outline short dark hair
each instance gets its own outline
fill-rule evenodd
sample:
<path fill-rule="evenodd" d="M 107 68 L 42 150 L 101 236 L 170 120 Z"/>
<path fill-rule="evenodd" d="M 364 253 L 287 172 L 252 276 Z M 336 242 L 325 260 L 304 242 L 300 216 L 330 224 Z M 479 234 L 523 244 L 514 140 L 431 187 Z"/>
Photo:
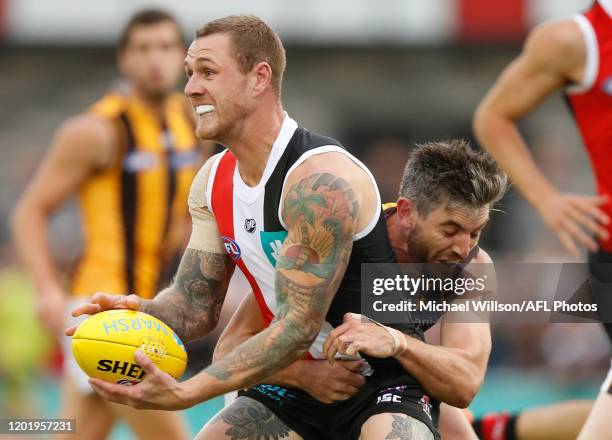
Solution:
<path fill-rule="evenodd" d="M 420 144 L 412 151 L 402 177 L 399 196 L 408 198 L 414 201 L 419 214 L 425 216 L 442 204 L 449 208 L 454 208 L 458 206 L 466 206 L 471 208 L 492 207 L 494 203 L 501 199 L 507 187 L 507 177 L 489 153 L 472 149 L 467 141 L 460 139 L 453 139 L 445 141 Z"/>
<path fill-rule="evenodd" d="M 172 23 L 176 28 L 177 33 L 182 43 L 185 43 L 183 34 L 179 23 L 175 17 L 166 11 L 159 9 L 145 9 L 138 12 L 132 16 L 121 32 L 117 43 L 118 50 L 123 50 L 128 46 L 131 33 L 135 27 L 145 25 L 151 25 L 166 21 Z"/>
<path fill-rule="evenodd" d="M 253 68 L 255 64 L 264 61 L 270 65 L 272 72 L 272 86 L 275 92 L 280 96 L 283 75 L 286 67 L 286 56 L 284 47 L 277 33 L 259 18 L 253 15 L 233 15 L 214 20 L 207 23 L 201 28 L 196 31 L 196 38 L 199 38 L 219 33 L 225 33 L 229 35 L 234 58 L 239 64 L 242 73 L 247 73 Z"/>

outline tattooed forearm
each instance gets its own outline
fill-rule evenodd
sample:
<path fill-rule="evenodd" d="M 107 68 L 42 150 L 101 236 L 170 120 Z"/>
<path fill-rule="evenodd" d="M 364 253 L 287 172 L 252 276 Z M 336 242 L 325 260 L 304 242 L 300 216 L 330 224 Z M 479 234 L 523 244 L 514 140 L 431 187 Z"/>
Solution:
<path fill-rule="evenodd" d="M 291 363 L 306 353 L 313 339 L 304 334 L 300 322 L 288 317 L 272 324 L 264 331 L 248 339 L 227 356 L 208 367 L 204 371 L 220 380 L 232 379 L 232 388 L 243 388 L 263 380 Z"/>
<path fill-rule="evenodd" d="M 330 303 L 326 301 L 328 283 L 322 283 L 318 286 L 311 286 L 307 288 L 292 281 L 279 272 L 276 279 L 277 291 L 277 301 L 282 297 L 284 302 L 279 307 L 279 315 L 267 329 L 249 339 L 220 361 L 212 365 L 205 371 L 219 379 L 227 379 L 233 374 L 247 373 L 242 377 L 240 386 L 247 386 L 251 383 L 264 379 L 304 355 L 317 335 L 325 312 L 323 306 Z M 246 366 L 249 371 L 244 372 Z"/>
<path fill-rule="evenodd" d="M 212 365 L 205 371 L 220 380 L 231 380 L 233 387 L 242 387 L 250 385 L 271 375 L 305 354 L 319 332 L 330 304 L 342 279 L 352 247 L 352 237 L 358 206 L 354 193 L 346 181 L 330 174 L 315 174 L 304 179 L 294 186 L 286 195 L 283 207 L 283 217 L 288 228 L 288 235 L 280 251 L 277 267 L 275 283 L 277 303 L 277 313 L 274 321 L 266 330 L 248 339 L 222 360 Z"/>
<path fill-rule="evenodd" d="M 143 311 L 159 318 L 170 326 L 182 340 L 187 341 L 202 337 L 213 329 L 217 323 L 233 267 L 227 254 L 206 252 L 188 248 L 184 253 L 173 284 L 162 292 L 153 300 L 145 303 Z"/>

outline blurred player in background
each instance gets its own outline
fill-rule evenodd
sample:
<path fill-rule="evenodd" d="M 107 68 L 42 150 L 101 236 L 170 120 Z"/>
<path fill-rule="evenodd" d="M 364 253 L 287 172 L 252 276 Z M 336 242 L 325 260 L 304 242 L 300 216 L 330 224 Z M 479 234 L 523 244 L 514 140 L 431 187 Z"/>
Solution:
<path fill-rule="evenodd" d="M 125 80 L 98 101 L 87 111 L 69 119 L 57 130 L 49 152 L 15 209 L 13 219 L 14 240 L 21 257 L 33 276 L 38 293 L 38 315 L 49 330 L 59 336 L 66 323 L 70 300 L 52 261 L 46 229 L 51 214 L 70 196 L 78 194 L 85 235 L 84 251 L 68 290 L 73 297 L 85 298 L 100 290 L 117 293 L 135 293 L 150 299 L 158 290 L 163 268 L 180 249 L 188 235 L 189 226 L 186 200 L 191 182 L 205 155 L 194 135 L 195 115 L 182 94 L 173 92 L 182 77 L 185 47 L 179 24 L 170 14 L 159 10 L 146 10 L 133 15 L 120 37 L 118 47 L 118 63 Z M 77 418 L 78 439 L 105 439 L 118 417 L 126 421 L 140 438 L 185 438 L 188 432 L 178 413 L 137 411 L 132 408 L 109 403 L 94 393 L 72 356 L 70 349 L 71 338 L 65 338 L 65 367 L 62 417 Z"/>
<path fill-rule="evenodd" d="M 589 11 L 569 19 L 550 21 L 539 26 L 531 32 L 520 56 L 509 65 L 478 107 L 474 119 L 474 132 L 479 142 L 494 155 L 521 193 L 539 212 L 543 220 L 558 236 L 565 247 L 577 257 L 578 253 L 577 243 L 584 245 L 591 251 L 589 260 L 592 264 L 591 270 L 598 280 L 605 283 L 612 283 L 605 263 L 612 263 L 612 203 L 608 200 L 612 195 L 612 161 L 609 151 L 612 144 L 612 50 L 612 0 L 597 0 Z M 518 122 L 555 91 L 563 91 L 582 135 L 585 146 L 590 156 L 596 180 L 598 196 L 588 196 L 562 193 L 553 187 L 534 162 L 518 129 Z M 612 339 L 612 291 L 604 288 L 593 291 L 607 332 Z"/>
<path fill-rule="evenodd" d="M 591 251 L 603 250 L 608 258 L 612 258 L 612 228 L 610 221 L 612 206 L 608 201 L 612 188 L 612 163 L 607 153 L 612 141 L 612 31 L 612 0 L 598 0 L 586 14 L 579 14 L 569 19 L 550 21 L 535 28 L 529 35 L 521 55 L 509 65 L 478 107 L 474 119 L 474 131 L 479 142 L 494 155 L 509 174 L 522 194 L 539 212 L 543 220 L 558 236 L 565 247 L 574 254 L 578 255 L 577 243 L 584 245 Z M 563 91 L 580 130 L 594 169 L 599 196 L 594 197 L 562 193 L 552 186 L 531 158 L 525 141 L 518 130 L 518 122 L 541 103 L 547 97 L 557 91 Z M 599 245 L 589 236 L 594 233 L 599 240 Z"/>
<path fill-rule="evenodd" d="M 579 253 L 577 243 L 586 246 L 590 252 L 589 257 L 592 293 L 608 336 L 612 339 L 612 271 L 609 266 L 612 261 L 612 201 L 612 160 L 610 154 L 612 141 L 612 0 L 597 0 L 588 11 L 568 19 L 551 21 L 538 26 L 529 35 L 521 55 L 509 65 L 478 107 L 474 119 L 474 131 L 479 142 L 495 156 L 522 194 L 539 212 L 546 225 L 555 232 L 565 247 L 577 257 Z M 541 172 L 530 155 L 525 141 L 518 130 L 518 122 L 550 95 L 558 91 L 562 91 L 576 121 L 592 164 L 599 196 L 565 194 L 556 189 Z M 609 397 L 602 393 L 587 425 L 603 428 L 606 423 L 608 433 L 612 430 L 608 415 L 601 411 L 602 401 Z M 593 434 L 582 438 L 604 438 Z M 603 419 L 596 423 L 597 414 Z"/>

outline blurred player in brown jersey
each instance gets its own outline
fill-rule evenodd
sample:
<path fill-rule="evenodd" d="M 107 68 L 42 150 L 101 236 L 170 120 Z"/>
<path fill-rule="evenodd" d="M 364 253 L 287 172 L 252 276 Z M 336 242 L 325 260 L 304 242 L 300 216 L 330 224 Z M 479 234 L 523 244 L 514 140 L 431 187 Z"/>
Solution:
<path fill-rule="evenodd" d="M 64 122 L 57 131 L 48 154 L 16 207 L 13 218 L 13 234 L 17 249 L 34 279 L 38 295 L 38 315 L 48 329 L 58 335 L 66 324 L 67 311 L 73 299 L 87 297 L 100 290 L 117 293 L 135 293 L 150 299 L 158 289 L 164 264 L 179 250 L 188 232 L 187 196 L 191 182 L 205 155 L 194 134 L 195 115 L 182 94 L 173 92 L 182 77 L 185 48 L 179 24 L 171 15 L 159 10 L 146 10 L 133 15 L 120 37 L 118 48 L 118 64 L 125 81 L 110 91 L 88 110 Z M 106 439 L 116 419 L 123 419 L 140 438 L 186 438 L 187 428 L 177 413 L 140 411 L 108 402 L 96 395 L 71 356 L 70 338 L 66 338 L 62 417 L 77 418 L 78 439 Z M 52 262 L 46 229 L 51 214 L 72 194 L 78 194 L 85 237 L 84 251 L 68 290 L 63 286 Z"/>

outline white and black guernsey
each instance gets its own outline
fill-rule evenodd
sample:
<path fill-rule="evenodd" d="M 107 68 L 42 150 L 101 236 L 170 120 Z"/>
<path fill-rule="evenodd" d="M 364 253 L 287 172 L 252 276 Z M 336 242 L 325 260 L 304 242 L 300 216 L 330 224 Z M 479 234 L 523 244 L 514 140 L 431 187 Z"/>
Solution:
<path fill-rule="evenodd" d="M 348 156 L 369 175 L 375 188 L 376 184 L 372 175 L 363 164 L 347 152 L 336 140 L 318 135 L 298 126 L 296 122 L 286 115 L 279 134 L 273 145 L 262 177 L 256 187 L 249 187 L 243 181 L 237 168 L 235 156 L 228 150 L 220 154 L 213 163 L 207 187 L 207 202 L 216 220 L 225 248 L 247 279 L 255 295 L 266 325 L 270 324 L 276 313 L 275 270 L 277 254 L 287 234 L 280 215 L 280 199 L 287 176 L 300 164 L 310 156 L 327 152 L 339 152 Z M 317 359 L 322 358 L 322 345 L 332 328 L 342 323 L 343 315 L 348 312 L 361 313 L 361 263 L 394 263 L 395 259 L 387 234 L 382 206 L 366 227 L 355 234 L 352 251 L 344 277 L 327 313 L 325 322 L 316 340 L 309 351 L 309 357 Z M 376 188 L 377 206 L 381 206 L 379 193 Z"/>

